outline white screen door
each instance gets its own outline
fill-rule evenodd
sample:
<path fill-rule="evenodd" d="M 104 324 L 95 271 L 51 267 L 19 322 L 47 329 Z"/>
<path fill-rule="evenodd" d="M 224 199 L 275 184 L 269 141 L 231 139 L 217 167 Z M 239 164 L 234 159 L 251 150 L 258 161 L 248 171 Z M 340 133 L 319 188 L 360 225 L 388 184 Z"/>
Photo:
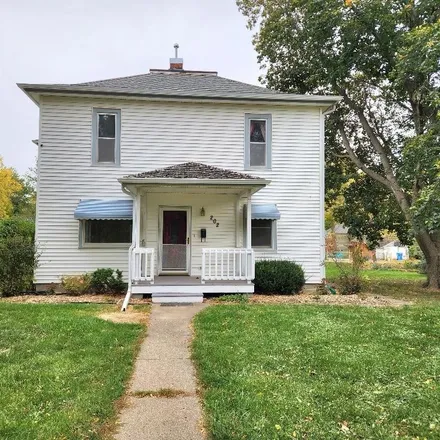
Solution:
<path fill-rule="evenodd" d="M 170 210 L 162 210 L 162 272 L 188 272 L 189 250 L 188 221 L 188 214 L 187 210 Z"/>

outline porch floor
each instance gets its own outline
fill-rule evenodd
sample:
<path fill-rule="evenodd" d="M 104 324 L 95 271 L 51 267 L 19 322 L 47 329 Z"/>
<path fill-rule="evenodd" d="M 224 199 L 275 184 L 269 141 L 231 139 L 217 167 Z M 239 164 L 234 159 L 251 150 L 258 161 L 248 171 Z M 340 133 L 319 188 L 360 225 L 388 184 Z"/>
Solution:
<path fill-rule="evenodd" d="M 200 277 L 190 276 L 182 276 L 162 275 L 154 278 L 154 285 L 147 282 L 143 282 L 133 283 L 132 288 L 132 295 L 160 293 L 176 293 L 180 294 L 195 293 L 254 293 L 254 285 L 244 280 L 224 280 L 206 281 L 202 285 Z"/>
<path fill-rule="evenodd" d="M 200 277 L 181 275 L 183 276 L 167 275 L 161 275 L 154 278 L 154 285 L 169 286 L 185 286 L 202 285 Z M 243 280 L 209 280 L 205 281 L 205 285 L 248 285 L 247 281 Z M 140 282 L 136 285 L 152 285 L 148 282 Z"/>

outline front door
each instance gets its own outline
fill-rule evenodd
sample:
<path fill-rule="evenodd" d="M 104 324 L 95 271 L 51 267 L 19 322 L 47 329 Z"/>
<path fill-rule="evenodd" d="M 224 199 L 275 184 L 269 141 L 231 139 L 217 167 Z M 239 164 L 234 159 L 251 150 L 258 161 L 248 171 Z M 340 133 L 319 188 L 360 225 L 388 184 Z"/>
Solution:
<path fill-rule="evenodd" d="M 162 245 L 161 260 L 162 272 L 188 273 L 189 269 L 188 265 L 189 261 L 189 250 L 188 213 L 188 209 L 164 209 L 162 212 Z"/>

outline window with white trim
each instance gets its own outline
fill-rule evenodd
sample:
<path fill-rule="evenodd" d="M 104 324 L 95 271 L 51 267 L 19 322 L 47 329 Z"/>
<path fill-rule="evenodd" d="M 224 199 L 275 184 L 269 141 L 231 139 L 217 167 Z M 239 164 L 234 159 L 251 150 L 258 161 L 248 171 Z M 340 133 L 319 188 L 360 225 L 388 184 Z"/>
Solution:
<path fill-rule="evenodd" d="M 83 246 L 110 245 L 127 245 L 132 243 L 132 220 L 82 220 L 81 241 Z"/>
<path fill-rule="evenodd" d="M 276 220 L 260 219 L 251 219 L 251 242 L 252 248 L 261 249 L 276 249 Z"/>
<path fill-rule="evenodd" d="M 94 109 L 93 116 L 93 164 L 98 165 L 119 165 L 120 157 L 120 110 Z"/>
<path fill-rule="evenodd" d="M 271 153 L 272 117 L 268 114 L 264 115 L 250 114 L 246 114 L 245 119 L 246 128 L 245 129 L 245 169 L 271 169 Z"/>

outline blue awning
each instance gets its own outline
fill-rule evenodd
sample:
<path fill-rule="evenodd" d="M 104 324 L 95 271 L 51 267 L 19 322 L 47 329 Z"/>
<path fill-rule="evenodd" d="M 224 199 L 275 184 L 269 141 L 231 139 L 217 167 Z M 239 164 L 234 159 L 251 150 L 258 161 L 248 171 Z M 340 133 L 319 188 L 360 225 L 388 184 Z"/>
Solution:
<path fill-rule="evenodd" d="M 88 200 L 81 200 L 74 212 L 74 218 L 80 220 L 102 219 L 107 220 L 119 220 L 132 219 L 133 202 L 129 199 L 117 200 L 108 200 L 90 199 Z"/>
<path fill-rule="evenodd" d="M 280 219 L 280 212 L 275 204 L 251 204 L 251 211 L 252 219 L 263 219 L 276 220 Z"/>

